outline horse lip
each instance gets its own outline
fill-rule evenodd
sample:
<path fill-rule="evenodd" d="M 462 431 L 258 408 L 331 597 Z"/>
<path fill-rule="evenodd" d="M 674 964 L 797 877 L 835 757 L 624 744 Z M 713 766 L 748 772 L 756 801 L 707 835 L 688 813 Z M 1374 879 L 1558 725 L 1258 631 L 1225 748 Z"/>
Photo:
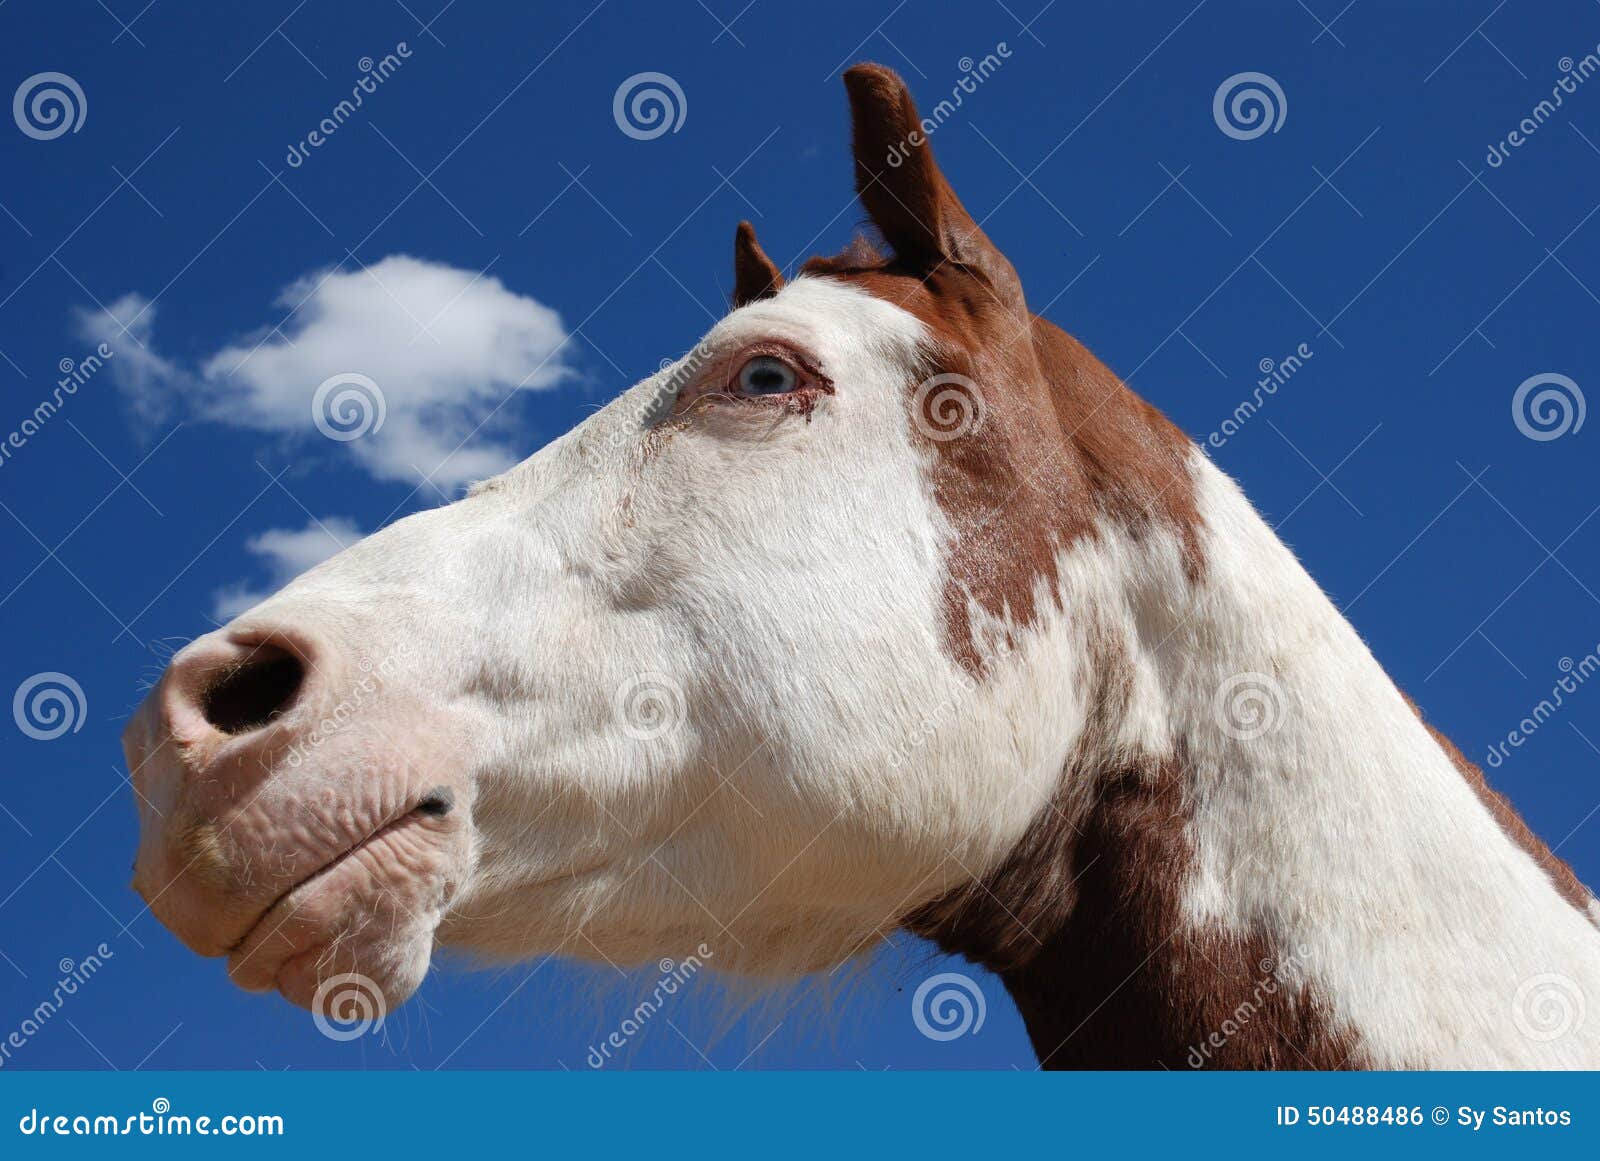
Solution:
<path fill-rule="evenodd" d="M 454 803 L 454 793 L 444 786 L 431 792 L 416 806 L 386 823 L 290 885 L 270 901 L 251 922 L 249 926 L 237 940 L 222 951 L 221 955 L 231 958 L 243 948 L 283 902 L 302 888 L 332 871 L 351 857 L 405 826 L 429 817 L 441 817 L 449 812 Z M 433 803 L 442 798 L 447 804 L 442 813 L 437 813 Z"/>

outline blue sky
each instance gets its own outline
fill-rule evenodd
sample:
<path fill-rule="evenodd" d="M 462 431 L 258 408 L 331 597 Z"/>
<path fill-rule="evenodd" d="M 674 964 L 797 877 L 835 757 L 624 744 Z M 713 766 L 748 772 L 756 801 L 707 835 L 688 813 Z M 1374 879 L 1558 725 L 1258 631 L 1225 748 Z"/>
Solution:
<path fill-rule="evenodd" d="M 897 67 L 927 110 L 1001 42 L 1011 55 L 934 135 L 935 150 L 964 200 L 1017 265 L 1033 305 L 1077 336 L 1195 438 L 1205 440 L 1351 618 L 1402 687 L 1479 763 L 1600 639 L 1600 528 L 1592 425 L 1553 435 L 1512 412 L 1519 386 L 1540 375 L 1572 404 L 1600 381 L 1600 78 L 1583 82 L 1491 166 L 1489 155 L 1600 40 L 1600 5 L 1580 0 L 1533 5 L 1277 3 L 877 3 L 449 4 L 428 0 L 215 6 L 139 0 L 13 0 L 0 9 L 0 90 L 58 71 L 81 89 L 75 132 L 0 120 L 0 441 L 103 339 L 117 353 L 0 463 L 0 692 L 8 699 L 38 673 L 68 674 L 85 695 L 77 731 L 40 741 L 0 718 L 0 1038 L 22 1023 L 70 961 L 108 945 L 104 970 L 9 1059 L 6 1067 L 584 1067 L 586 1052 L 632 1007 L 633 985 L 564 963 L 477 973 L 447 961 L 380 1035 L 338 1044 L 278 998 L 247 997 L 163 931 L 126 886 L 136 828 L 117 741 L 121 725 L 174 648 L 320 553 L 315 519 L 345 537 L 451 497 L 473 469 L 530 453 L 693 342 L 724 309 L 734 223 L 746 216 L 784 266 L 843 245 L 855 225 L 841 68 L 863 58 Z M 1032 1067 L 1020 1021 L 992 978 L 980 1033 L 934 1043 L 913 1026 L 910 993 L 934 971 L 971 970 L 907 939 L 856 973 L 743 1012 L 701 980 L 633 1040 L 622 1062 L 636 1067 Z M 1585 688 L 1488 775 L 1591 886 L 1600 878 L 1600 684 Z M 391 359 L 387 443 L 328 440 L 297 418 L 331 358 Z M 682 91 L 682 125 L 648 141 L 622 132 L 612 113 L 617 88 L 639 72 L 666 73 Z M 1219 128 L 1213 98 L 1228 78 L 1255 71 L 1276 82 L 1275 129 L 1244 140 Z M 402 41 L 407 52 L 346 123 L 290 164 L 290 150 Z M 361 320 L 396 310 L 439 332 L 397 356 Z M 1221 428 L 1270 367 L 1303 350 L 1299 366 L 1237 431 Z M 419 487 L 415 469 L 492 415 L 458 461 Z M 489 318 L 483 337 L 446 323 Z M 533 390 L 511 388 L 545 358 Z"/>

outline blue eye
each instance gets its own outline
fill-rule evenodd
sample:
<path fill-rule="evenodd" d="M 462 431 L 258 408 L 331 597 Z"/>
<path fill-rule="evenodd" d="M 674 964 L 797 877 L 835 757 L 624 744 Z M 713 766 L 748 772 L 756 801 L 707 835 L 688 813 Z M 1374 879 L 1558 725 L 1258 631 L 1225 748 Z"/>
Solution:
<path fill-rule="evenodd" d="M 794 369 L 781 359 L 770 356 L 758 356 L 748 361 L 740 370 L 737 381 L 738 390 L 745 395 L 756 396 L 784 394 L 795 390 L 798 384 L 798 378 Z"/>

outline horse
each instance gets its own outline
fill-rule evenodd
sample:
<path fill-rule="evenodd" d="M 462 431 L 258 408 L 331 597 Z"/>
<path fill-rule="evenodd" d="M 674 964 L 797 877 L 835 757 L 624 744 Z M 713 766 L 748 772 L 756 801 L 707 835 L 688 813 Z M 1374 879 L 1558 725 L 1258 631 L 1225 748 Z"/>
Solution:
<path fill-rule="evenodd" d="M 331 983 L 354 972 L 396 1004 L 420 986 L 437 945 L 504 962 L 558 953 L 629 966 L 703 947 L 718 970 L 765 983 L 834 968 L 904 930 L 995 971 L 1014 997 L 1042 1067 L 1422 1068 L 1600 1066 L 1600 1024 L 1582 1021 L 1583 997 L 1600 994 L 1600 905 L 1451 743 L 1429 725 L 1231 479 L 1077 340 L 1029 309 L 1016 269 L 963 206 L 936 162 L 908 88 L 889 68 L 863 63 L 847 70 L 856 192 L 877 236 L 783 275 L 745 222 L 735 231 L 733 308 L 692 349 L 526 460 L 446 506 L 408 516 L 345 550 L 177 655 L 124 734 L 142 824 L 134 884 L 154 914 L 197 954 L 223 957 L 236 984 L 323 1010 Z"/>

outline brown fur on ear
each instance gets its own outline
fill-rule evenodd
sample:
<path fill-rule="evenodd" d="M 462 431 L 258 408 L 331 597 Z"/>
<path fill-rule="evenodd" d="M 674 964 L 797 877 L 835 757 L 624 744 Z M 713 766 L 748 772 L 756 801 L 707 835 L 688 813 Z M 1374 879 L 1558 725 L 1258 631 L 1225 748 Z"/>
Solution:
<path fill-rule="evenodd" d="M 902 264 L 926 270 L 950 262 L 983 278 L 1004 304 L 1018 310 L 1025 310 L 1021 285 L 1013 267 L 964 208 L 937 165 L 907 86 L 895 72 L 881 65 L 861 63 L 847 70 L 843 76 L 851 104 L 856 188 L 865 209 Z"/>
<path fill-rule="evenodd" d="M 776 294 L 785 284 L 781 273 L 757 241 L 753 227 L 749 221 L 741 221 L 737 227 L 734 251 L 735 283 L 732 302 L 735 308 Z"/>

